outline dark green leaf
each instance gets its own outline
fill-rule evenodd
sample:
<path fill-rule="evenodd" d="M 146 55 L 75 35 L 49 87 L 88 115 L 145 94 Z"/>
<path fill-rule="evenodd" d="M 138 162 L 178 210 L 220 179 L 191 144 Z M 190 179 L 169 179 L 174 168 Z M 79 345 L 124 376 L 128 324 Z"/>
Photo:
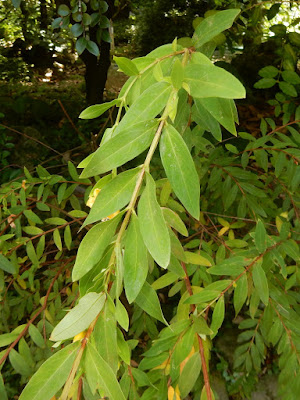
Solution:
<path fill-rule="evenodd" d="M 125 244 L 124 265 L 124 285 L 127 299 L 129 303 L 133 302 L 139 293 L 145 282 L 148 272 L 148 266 L 147 249 L 144 243 L 140 232 L 140 228 L 138 219 L 133 213 L 131 220 L 126 236 Z"/>
<path fill-rule="evenodd" d="M 161 210 L 157 201 L 156 194 L 156 186 L 152 177 L 147 172 L 146 179 L 146 186 L 140 199 L 138 206 L 138 213 L 141 233 L 145 244 L 148 250 L 158 265 L 166 269 L 169 263 L 171 250 L 169 233 Z"/>
<path fill-rule="evenodd" d="M 269 301 L 269 290 L 268 283 L 265 272 L 261 266 L 260 263 L 256 263 L 253 267 L 252 269 L 252 273 L 254 285 L 258 292 L 260 298 L 265 305 L 267 305 Z"/>
<path fill-rule="evenodd" d="M 200 187 L 199 178 L 191 155 L 184 141 L 181 136 L 172 125 L 167 125 L 164 130 L 160 142 L 160 151 L 162 162 L 168 178 L 176 195 L 186 208 L 187 210 L 194 218 L 199 219 L 200 211 Z"/>

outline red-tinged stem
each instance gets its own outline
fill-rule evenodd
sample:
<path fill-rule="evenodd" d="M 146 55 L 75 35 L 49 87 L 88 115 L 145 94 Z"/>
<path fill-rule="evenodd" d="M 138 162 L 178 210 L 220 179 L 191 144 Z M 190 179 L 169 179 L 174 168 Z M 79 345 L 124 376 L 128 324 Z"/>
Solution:
<path fill-rule="evenodd" d="M 35 320 L 46 308 L 48 299 L 55 282 L 64 268 L 71 260 L 69 259 L 67 263 L 66 263 L 60 268 L 55 276 L 51 282 L 45 297 L 44 299 L 44 303 L 40 310 L 37 311 L 34 315 L 28 322 L 22 331 L 15 340 L 9 347 L 5 353 L 2 357 L 0 361 L 0 366 L 1 366 L 8 356 L 13 348 L 15 347 L 22 337 L 26 334 L 29 327 Z M 75 259 L 75 255 L 70 259 Z"/>
<path fill-rule="evenodd" d="M 210 383 L 209 378 L 208 370 L 205 357 L 203 343 L 202 339 L 197 333 L 197 337 L 199 346 L 199 351 L 201 359 L 203 375 L 205 387 L 207 395 L 207 400 L 212 400 Z M 184 262 L 181 262 L 182 267 L 185 273 L 185 277 L 184 278 L 186 286 L 186 288 L 190 296 L 194 295 L 193 294 L 193 293 L 189 277 L 187 271 L 186 266 Z M 192 311 L 195 311 L 196 307 L 195 304 L 192 304 Z"/>

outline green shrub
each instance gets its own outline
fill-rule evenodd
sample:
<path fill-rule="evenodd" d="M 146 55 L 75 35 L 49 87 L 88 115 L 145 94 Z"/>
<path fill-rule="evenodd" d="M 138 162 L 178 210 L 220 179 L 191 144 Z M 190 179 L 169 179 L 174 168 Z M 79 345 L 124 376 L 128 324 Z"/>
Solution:
<path fill-rule="evenodd" d="M 56 394 L 63 400 L 83 398 L 87 400 L 106 397 L 111 400 L 134 399 L 184 399 L 190 394 L 193 399 L 214 399 L 215 395 L 211 389 L 210 362 L 216 338 L 224 334 L 225 324 L 238 319 L 240 332 L 234 358 L 234 373 L 228 386 L 231 394 L 248 397 L 271 352 L 277 353 L 274 362 L 279 372 L 279 388 L 282 399 L 297 399 L 300 388 L 299 369 L 299 259 L 299 180 L 300 136 L 294 124 L 289 133 L 284 126 L 263 129 L 261 136 L 256 138 L 246 132 L 239 132 L 243 145 L 228 141 L 222 142 L 222 127 L 236 136 L 237 114 L 233 99 L 245 97 L 245 90 L 238 80 L 226 71 L 213 65 L 209 59 L 215 47 L 214 37 L 231 26 L 239 10 L 227 10 L 204 19 L 196 28 L 191 47 L 184 48 L 175 42 L 159 47 L 145 57 L 132 60 L 116 56 L 118 67 L 130 77 L 115 101 L 89 107 L 80 114 L 83 119 L 96 118 L 115 105 L 119 110 L 114 126 L 106 130 L 99 148 L 78 166 L 84 169 L 79 178 L 73 165 L 68 164 L 72 182 L 38 167 L 38 178 L 26 174 L 26 181 L 12 183 L 1 188 L 2 233 L 0 265 L 3 271 L 1 284 L 6 313 L 5 334 L 0 335 L 4 347 L 15 341 L 18 350 L 3 349 L 3 361 L 10 351 L 9 362 L 1 370 L 10 391 L 10 375 L 13 371 L 22 376 L 21 385 L 36 371 L 20 396 L 20 400 L 49 400 Z M 85 221 L 84 202 L 92 207 Z M 49 358 L 51 340 L 57 351 Z M 0 383 L 0 393 L 6 398 L 4 386 Z M 80 240 L 80 244 L 75 261 L 75 250 Z"/>

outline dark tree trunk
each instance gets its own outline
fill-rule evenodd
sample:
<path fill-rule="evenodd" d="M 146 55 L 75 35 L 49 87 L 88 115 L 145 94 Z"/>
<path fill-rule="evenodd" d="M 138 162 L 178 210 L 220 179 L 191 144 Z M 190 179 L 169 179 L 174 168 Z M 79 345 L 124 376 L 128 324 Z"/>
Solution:
<path fill-rule="evenodd" d="M 84 62 L 86 66 L 85 78 L 86 86 L 86 96 L 88 105 L 91 105 L 103 102 L 103 94 L 107 77 L 108 70 L 110 66 L 111 62 L 110 57 L 110 43 L 101 40 L 100 47 L 99 45 L 100 53 L 99 57 L 94 56 L 86 50 L 82 53 L 81 58 Z M 114 0 L 106 0 L 109 6 L 108 10 L 105 14 L 107 18 L 111 19 L 113 15 L 114 11 Z M 90 39 L 97 43 L 96 34 L 98 28 L 96 27 L 90 29 Z"/>
<path fill-rule="evenodd" d="M 49 23 L 48 15 L 47 6 L 46 0 L 40 0 L 40 29 L 45 31 L 48 29 Z"/>
<path fill-rule="evenodd" d="M 103 94 L 107 77 L 108 70 L 110 65 L 110 43 L 105 42 L 101 40 L 100 52 L 100 56 L 99 58 L 93 55 L 86 50 L 82 53 L 81 57 L 84 62 L 86 66 L 85 78 L 86 86 L 86 94 L 88 106 L 89 105 L 95 104 L 103 102 Z"/>

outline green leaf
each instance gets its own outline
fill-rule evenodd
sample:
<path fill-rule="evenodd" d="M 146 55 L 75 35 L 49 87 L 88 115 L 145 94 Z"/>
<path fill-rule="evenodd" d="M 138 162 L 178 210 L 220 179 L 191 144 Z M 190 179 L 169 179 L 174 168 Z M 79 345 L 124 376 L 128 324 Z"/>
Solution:
<path fill-rule="evenodd" d="M 172 71 L 171 74 L 171 82 L 175 89 L 179 90 L 181 87 L 183 82 L 184 76 L 184 69 L 182 63 L 179 59 L 176 59 L 173 65 Z"/>
<path fill-rule="evenodd" d="M 58 229 L 56 228 L 53 233 L 53 239 L 55 244 L 58 249 L 58 250 L 62 251 L 62 243 L 60 233 Z"/>
<path fill-rule="evenodd" d="M 156 292 L 148 282 L 145 282 L 135 301 L 138 306 L 143 309 L 146 313 L 160 321 L 168 325 L 162 313 L 162 312 L 159 300 Z"/>
<path fill-rule="evenodd" d="M 167 224 L 171 227 L 177 231 L 182 235 L 187 237 L 188 236 L 188 232 L 184 223 L 178 215 L 178 214 L 171 210 L 163 207 L 162 210 L 164 218 Z"/>
<path fill-rule="evenodd" d="M 64 340 L 72 338 L 86 329 L 93 321 L 100 312 L 104 305 L 106 296 L 103 292 L 99 294 L 94 292 L 90 292 L 84 296 L 80 299 L 78 305 L 73 308 L 59 323 L 54 329 L 51 335 L 50 340 L 57 341 Z"/>
<path fill-rule="evenodd" d="M 243 266 L 248 264 L 248 262 L 244 257 L 240 256 L 235 256 L 225 260 L 219 264 L 209 269 L 208 272 L 213 275 L 223 275 L 236 276 L 244 272 L 244 270 Z"/>
<path fill-rule="evenodd" d="M 128 314 L 126 309 L 119 299 L 117 299 L 116 302 L 116 312 L 115 314 L 117 321 L 122 328 L 126 331 L 128 331 L 129 323 L 129 319 Z"/>
<path fill-rule="evenodd" d="M 174 282 L 178 279 L 178 275 L 177 274 L 172 272 L 169 272 L 163 275 L 155 281 L 151 285 L 154 290 L 158 290 L 167 286 L 168 286 Z"/>
<path fill-rule="evenodd" d="M 236 107 L 234 101 L 230 99 L 216 98 L 205 98 L 200 100 L 200 102 L 213 117 L 226 129 L 231 133 L 236 136 L 237 135 L 236 130 L 235 123 L 238 123 L 238 116 Z"/>
<path fill-rule="evenodd" d="M 160 207 L 157 201 L 156 194 L 156 186 L 152 177 L 147 172 L 146 177 L 146 187 L 141 196 L 138 206 L 138 213 L 141 233 L 145 244 L 149 252 L 157 263 L 159 265 L 165 269 L 169 265 L 171 250 L 169 233 Z"/>
<path fill-rule="evenodd" d="M 284 93 L 292 97 L 296 97 L 298 96 L 297 91 L 293 85 L 289 83 L 285 82 L 279 82 L 279 87 L 282 91 Z"/>
<path fill-rule="evenodd" d="M 265 305 L 268 305 L 269 299 L 269 290 L 268 283 L 264 269 L 261 267 L 260 263 L 256 263 L 253 267 L 252 269 L 252 273 L 254 285 L 258 292 L 260 298 Z"/>
<path fill-rule="evenodd" d="M 139 72 L 135 64 L 129 59 L 125 57 L 118 57 L 114 56 L 113 58 L 115 62 L 116 62 L 122 72 L 123 71 L 126 75 L 131 76 L 138 75 L 139 73 Z"/>
<path fill-rule="evenodd" d="M 87 39 L 84 37 L 80 37 L 82 38 L 77 39 L 75 46 L 76 50 L 77 51 L 80 56 L 86 48 L 87 43 Z"/>
<path fill-rule="evenodd" d="M 118 367 L 117 339 L 117 327 L 115 315 L 115 308 L 110 298 L 108 297 L 107 301 L 98 319 L 94 329 L 93 334 L 95 346 L 99 354 L 104 360 L 111 368 L 116 375 Z"/>
<path fill-rule="evenodd" d="M 94 41 L 88 40 L 86 44 L 86 49 L 92 54 L 97 57 L 100 55 L 99 47 L 98 46 Z"/>
<path fill-rule="evenodd" d="M 37 214 L 36 214 L 31 210 L 24 210 L 24 214 L 28 220 L 29 220 L 36 224 L 43 224 L 43 221 L 39 218 Z"/>
<path fill-rule="evenodd" d="M 238 98 L 245 98 L 245 89 L 238 79 L 224 69 L 218 67 L 198 64 L 190 64 L 185 69 L 185 82 L 189 85 L 191 97 L 199 98 L 218 97 L 231 99 Z"/>
<path fill-rule="evenodd" d="M 92 392 L 95 392 L 96 389 L 100 389 L 103 396 L 107 397 L 111 400 L 126 400 L 114 373 L 109 365 L 105 361 L 98 352 L 96 348 L 90 343 L 87 346 L 85 361 L 85 369 L 86 373 L 85 375 Z"/>
<path fill-rule="evenodd" d="M 32 324 L 29 327 L 29 328 L 28 332 L 31 338 L 36 345 L 41 348 L 45 348 L 45 341 L 42 335 L 38 329 L 37 327 Z"/>
<path fill-rule="evenodd" d="M 80 346 L 80 342 L 76 342 L 57 352 L 46 361 L 42 365 L 30 380 L 21 394 L 18 400 L 49 400 L 56 394 L 66 381 L 68 377 L 75 359 L 78 350 Z"/>
<path fill-rule="evenodd" d="M 131 198 L 133 191 L 135 187 L 138 175 L 140 172 L 140 167 L 135 169 L 129 170 L 120 174 L 115 178 L 109 181 L 100 192 L 97 197 L 92 207 L 89 215 L 85 221 L 83 226 L 87 225 L 100 220 L 107 217 L 121 209 L 128 204 Z"/>
<path fill-rule="evenodd" d="M 254 88 L 259 89 L 264 89 L 273 87 L 277 82 L 275 79 L 271 78 L 262 78 L 254 84 Z"/>
<path fill-rule="evenodd" d="M 203 289 L 198 293 L 194 294 L 187 298 L 184 302 L 184 304 L 192 304 L 205 303 L 217 298 L 219 294 L 219 292 L 220 291 Z"/>
<path fill-rule="evenodd" d="M 73 34 L 74 37 L 78 37 L 83 33 L 84 29 L 83 25 L 79 23 L 75 23 L 77 24 L 72 25 L 71 29 L 70 29 L 72 34 Z"/>
<path fill-rule="evenodd" d="M 100 260 L 106 248 L 109 244 L 115 232 L 117 226 L 120 220 L 120 214 L 114 218 L 106 222 L 102 222 L 94 226 L 85 236 L 81 243 L 78 251 L 76 261 L 72 273 L 72 278 L 74 282 L 79 279 L 92 269 L 95 264 Z"/>
<path fill-rule="evenodd" d="M 32 241 L 28 241 L 26 244 L 26 251 L 28 256 L 30 260 L 34 265 L 38 265 L 39 264 L 39 260 L 36 253 L 35 249 L 32 243 Z"/>
<path fill-rule="evenodd" d="M 292 84 L 297 85 L 295 84 L 300 84 L 300 78 L 298 74 L 294 71 L 282 71 L 282 76 L 285 81 Z"/>
<path fill-rule="evenodd" d="M 136 298 L 144 284 L 148 273 L 148 264 L 147 249 L 141 235 L 138 218 L 133 214 L 126 234 L 124 260 L 124 284 L 126 296 L 129 303 L 132 303 Z"/>
<path fill-rule="evenodd" d="M 265 251 L 267 246 L 266 241 L 267 237 L 266 234 L 266 230 L 264 225 L 262 221 L 260 220 L 258 220 L 255 231 L 255 245 L 257 249 L 260 253 L 261 255 Z"/>
<path fill-rule="evenodd" d="M 221 130 L 220 125 L 218 122 L 205 107 L 201 104 L 201 99 L 196 99 L 195 97 L 194 102 L 194 104 L 192 110 L 192 117 L 195 122 L 204 129 L 212 133 L 216 140 L 221 141 L 222 139 L 222 134 Z"/>
<path fill-rule="evenodd" d="M 240 311 L 247 298 L 248 292 L 248 284 L 247 277 L 244 273 L 239 279 L 236 284 L 236 286 L 234 292 L 234 305 L 236 316 Z"/>
<path fill-rule="evenodd" d="M 45 219 L 45 223 L 52 225 L 57 225 L 57 226 L 66 224 L 68 222 L 65 219 L 57 217 L 51 217 L 53 218 L 49 218 Z"/>
<path fill-rule="evenodd" d="M 5 389 L 4 383 L 1 373 L 0 375 L 0 396 L 1 400 L 8 400 L 7 393 Z"/>
<path fill-rule="evenodd" d="M 63 17 L 68 16 L 70 13 L 71 12 L 68 6 L 64 4 L 63 4 L 59 6 L 58 10 L 58 14 Z"/>
<path fill-rule="evenodd" d="M 224 296 L 225 295 L 221 296 L 216 305 L 213 312 L 212 318 L 212 322 L 210 327 L 214 333 L 213 336 L 214 338 L 217 333 L 220 327 L 221 327 L 224 320 L 225 312 Z"/>
<path fill-rule="evenodd" d="M 187 210 L 195 219 L 199 219 L 200 213 L 200 187 L 199 178 L 191 155 L 182 137 L 172 125 L 167 125 L 164 130 L 160 142 L 160 151 L 162 162 L 168 178 L 175 193 Z"/>
<path fill-rule="evenodd" d="M 156 117 L 162 110 L 165 107 L 172 90 L 172 86 L 168 83 L 164 82 L 157 82 L 149 87 L 138 97 L 138 101 L 135 101 L 126 113 L 117 127 L 114 132 L 114 136 L 118 134 L 125 129 L 127 130 L 139 122 L 148 121 Z"/>
<path fill-rule="evenodd" d="M 190 392 L 193 388 L 197 380 L 201 370 L 201 361 L 199 352 L 196 352 L 189 358 L 182 371 L 180 375 L 178 384 L 179 386 L 180 394 L 182 398 L 186 398 Z"/>
<path fill-rule="evenodd" d="M 11 274 L 15 274 L 17 271 L 17 270 L 14 264 L 11 263 L 6 257 L 1 254 L 0 255 L 0 269 Z"/>
<path fill-rule="evenodd" d="M 212 265 L 210 261 L 208 259 L 204 257 L 199 254 L 187 251 L 183 254 L 185 254 L 186 262 L 192 264 L 205 266 L 209 267 Z"/>
<path fill-rule="evenodd" d="M 158 120 L 153 120 L 147 121 L 140 122 L 125 129 L 116 136 L 114 136 L 101 145 L 99 149 L 94 153 L 89 163 L 82 173 L 80 177 L 84 178 L 104 173 L 120 166 L 136 157 L 150 146 L 153 139 L 158 124 Z"/>
<path fill-rule="evenodd" d="M 23 376 L 29 377 L 32 373 L 32 369 L 28 363 L 28 361 L 19 353 L 16 350 L 12 349 L 9 354 L 9 360 L 12 366 L 17 373 Z"/>
<path fill-rule="evenodd" d="M 84 119 L 91 119 L 96 118 L 100 116 L 109 109 L 120 102 L 118 98 L 109 102 L 95 105 L 93 105 L 87 108 L 80 113 L 79 118 Z"/>
<path fill-rule="evenodd" d="M 220 33 L 227 29 L 231 27 L 235 19 L 240 12 L 240 9 L 230 9 L 228 10 L 220 11 L 211 16 L 208 17 L 202 20 L 196 28 L 193 38 L 194 46 L 199 47 L 208 42 Z"/>
<path fill-rule="evenodd" d="M 273 66 L 267 66 L 259 70 L 258 74 L 262 77 L 265 78 L 275 78 L 279 73 L 279 69 Z"/>

